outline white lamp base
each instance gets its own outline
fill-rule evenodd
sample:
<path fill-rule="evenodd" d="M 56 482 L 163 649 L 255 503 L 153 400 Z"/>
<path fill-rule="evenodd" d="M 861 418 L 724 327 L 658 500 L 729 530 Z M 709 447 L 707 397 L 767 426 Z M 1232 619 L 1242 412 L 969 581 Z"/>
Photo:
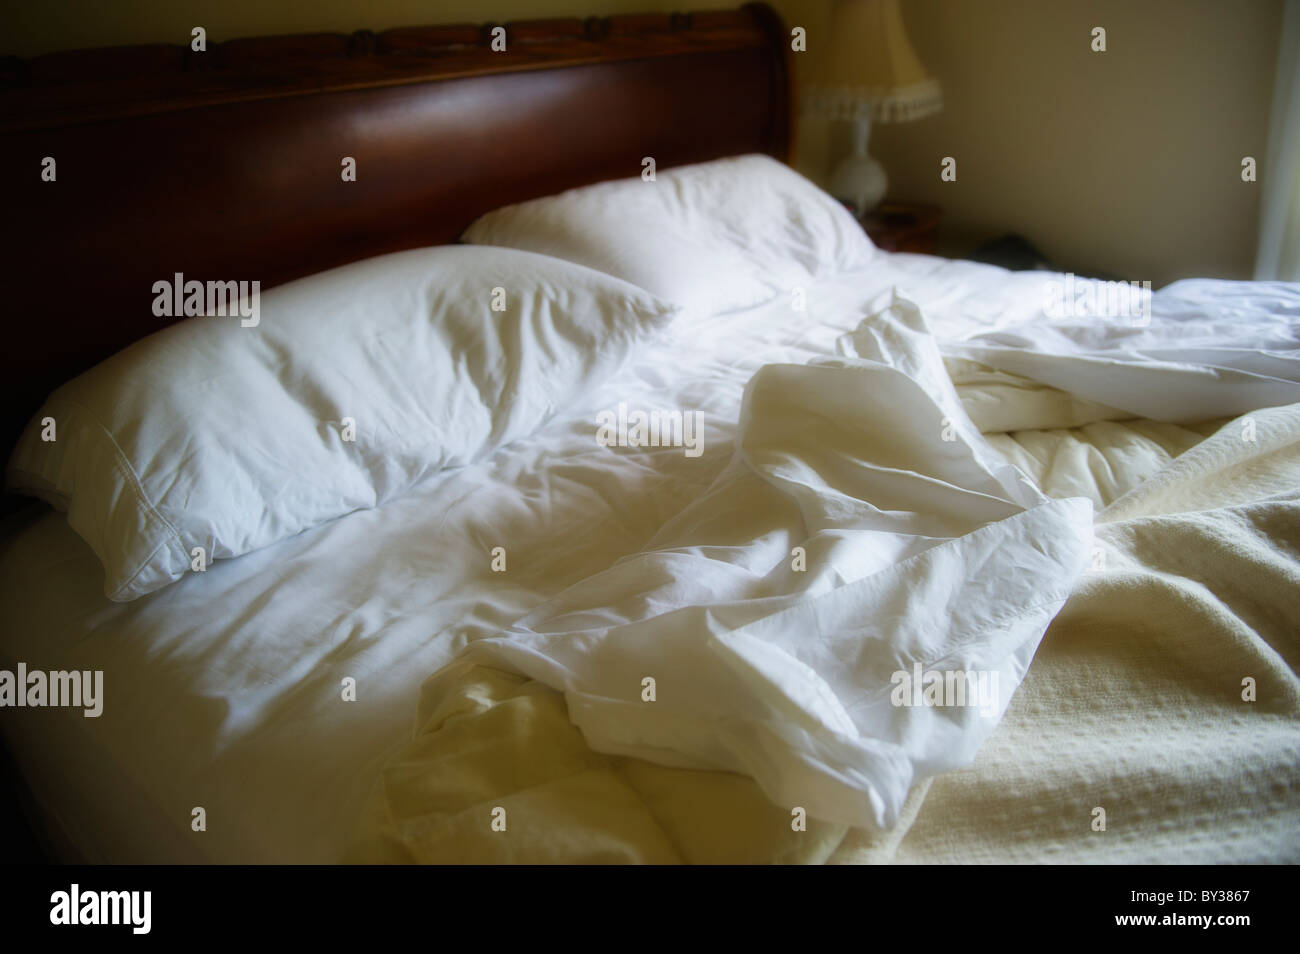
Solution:
<path fill-rule="evenodd" d="M 868 154 L 867 147 L 870 131 L 870 121 L 864 118 L 854 120 L 854 152 L 838 162 L 832 174 L 830 188 L 832 195 L 849 205 L 856 216 L 860 217 L 875 208 L 885 196 L 888 184 L 887 176 L 882 165 Z"/>

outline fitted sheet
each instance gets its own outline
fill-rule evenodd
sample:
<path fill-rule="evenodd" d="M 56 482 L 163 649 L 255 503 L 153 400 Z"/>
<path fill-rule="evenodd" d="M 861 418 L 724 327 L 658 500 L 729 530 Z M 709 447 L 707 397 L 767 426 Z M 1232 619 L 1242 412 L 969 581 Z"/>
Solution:
<path fill-rule="evenodd" d="M 912 255 L 891 255 L 866 270 L 809 288 L 806 313 L 783 301 L 729 315 L 685 317 L 620 376 L 538 432 L 474 466 L 438 475 L 380 510 L 358 512 L 265 550 L 222 564 L 131 604 L 109 604 L 101 594 L 100 567 L 61 515 L 45 513 L 13 519 L 0 546 L 0 597 L 9 608 L 0 657 L 7 669 L 21 660 L 31 668 L 105 670 L 105 709 L 100 719 L 84 719 L 77 710 L 9 710 L 3 729 L 39 800 L 81 856 L 97 861 L 329 862 L 344 858 L 381 767 L 409 742 L 421 684 L 472 640 L 499 632 L 549 598 L 637 550 L 711 484 L 729 459 L 744 385 L 764 363 L 805 361 L 835 353 L 835 343 L 897 285 L 922 305 L 937 333 L 956 338 L 1015 323 L 1041 307 L 1043 276 Z M 1148 422 L 1092 421 L 1069 430 L 1015 430 L 997 446 L 1042 485 L 1107 504 L 1214 429 L 1215 422 L 1173 429 Z M 621 401 L 647 408 L 697 407 L 705 417 L 703 453 L 696 459 L 673 447 L 614 453 L 593 441 L 595 413 Z M 490 551 L 507 546 L 508 571 L 494 574 Z M 189 830 L 194 806 L 207 810 L 207 832 Z M 356 702 L 342 700 L 342 681 L 356 679 Z"/>

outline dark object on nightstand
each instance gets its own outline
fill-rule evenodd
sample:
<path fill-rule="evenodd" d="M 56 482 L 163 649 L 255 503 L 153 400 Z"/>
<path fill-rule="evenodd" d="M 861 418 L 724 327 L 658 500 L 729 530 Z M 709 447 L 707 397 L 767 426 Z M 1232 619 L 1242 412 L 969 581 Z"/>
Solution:
<path fill-rule="evenodd" d="M 884 251 L 936 254 L 938 225 L 941 214 L 939 208 L 931 205 L 885 201 L 859 220 L 873 244 Z"/>
<path fill-rule="evenodd" d="M 1059 271 L 1041 252 L 1022 236 L 1010 234 L 985 243 L 966 256 L 969 260 L 1000 266 L 1012 271 L 1032 270 Z"/>

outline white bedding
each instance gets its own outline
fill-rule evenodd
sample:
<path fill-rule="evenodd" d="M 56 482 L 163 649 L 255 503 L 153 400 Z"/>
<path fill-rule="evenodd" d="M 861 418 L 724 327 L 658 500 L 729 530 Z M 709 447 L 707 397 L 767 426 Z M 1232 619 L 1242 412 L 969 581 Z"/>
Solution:
<path fill-rule="evenodd" d="M 104 715 L 85 720 L 78 710 L 9 710 L 0 724 L 37 794 L 89 861 L 325 862 L 341 859 L 381 765 L 409 739 L 420 684 L 475 638 L 497 635 L 562 590 L 637 552 L 714 481 L 730 459 L 744 386 L 765 363 L 801 364 L 835 354 L 837 340 L 886 303 L 894 285 L 912 296 L 938 336 L 953 340 L 1007 327 L 1041 309 L 1043 277 L 915 255 L 882 256 L 870 268 L 810 287 L 807 313 L 794 313 L 788 300 L 721 316 L 688 315 L 620 375 L 530 437 L 501 450 L 487 461 L 437 475 L 380 509 L 358 512 L 267 549 L 225 562 L 130 604 L 112 605 L 102 596 L 96 559 L 57 513 L 30 519 L 0 543 L 0 597 L 8 609 L 0 666 L 105 670 Z M 1075 402 L 1075 431 L 998 438 L 994 445 L 1023 459 L 1049 496 L 1082 496 L 1106 506 L 1214 429 L 1212 424 L 1179 426 L 1107 421 L 1115 412 Z M 595 443 L 595 414 L 623 402 L 646 409 L 689 408 L 704 412 L 703 455 L 688 458 L 679 447 L 610 449 Z M 1212 283 L 1184 290 L 1186 299 L 1210 302 L 1225 286 Z M 193 807 L 206 808 L 207 832 L 189 830 Z M 507 571 L 493 573 L 491 551 L 506 547 Z M 341 700 L 344 677 L 357 680 L 357 702 Z M 1208 402 L 1203 417 L 1225 416 L 1238 410 Z M 1277 314 L 1277 302 L 1262 300 L 1261 314 Z M 952 363 L 957 381 L 970 366 Z M 1065 466 L 1069 452 L 1087 463 Z M 998 389 L 975 388 L 986 399 Z"/>

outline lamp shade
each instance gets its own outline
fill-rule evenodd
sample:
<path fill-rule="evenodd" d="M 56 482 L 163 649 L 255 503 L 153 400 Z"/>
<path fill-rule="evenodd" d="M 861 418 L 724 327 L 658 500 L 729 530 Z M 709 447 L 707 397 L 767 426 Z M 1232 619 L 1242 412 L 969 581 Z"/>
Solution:
<path fill-rule="evenodd" d="M 815 54 L 816 66 L 802 107 L 806 113 L 824 118 L 843 120 L 867 119 L 873 122 L 898 122 L 915 120 L 939 111 L 942 107 L 942 95 L 938 81 L 929 75 L 917 56 L 906 33 L 898 0 L 836 0 L 828 37 Z M 816 48 L 809 43 L 810 54 Z"/>

